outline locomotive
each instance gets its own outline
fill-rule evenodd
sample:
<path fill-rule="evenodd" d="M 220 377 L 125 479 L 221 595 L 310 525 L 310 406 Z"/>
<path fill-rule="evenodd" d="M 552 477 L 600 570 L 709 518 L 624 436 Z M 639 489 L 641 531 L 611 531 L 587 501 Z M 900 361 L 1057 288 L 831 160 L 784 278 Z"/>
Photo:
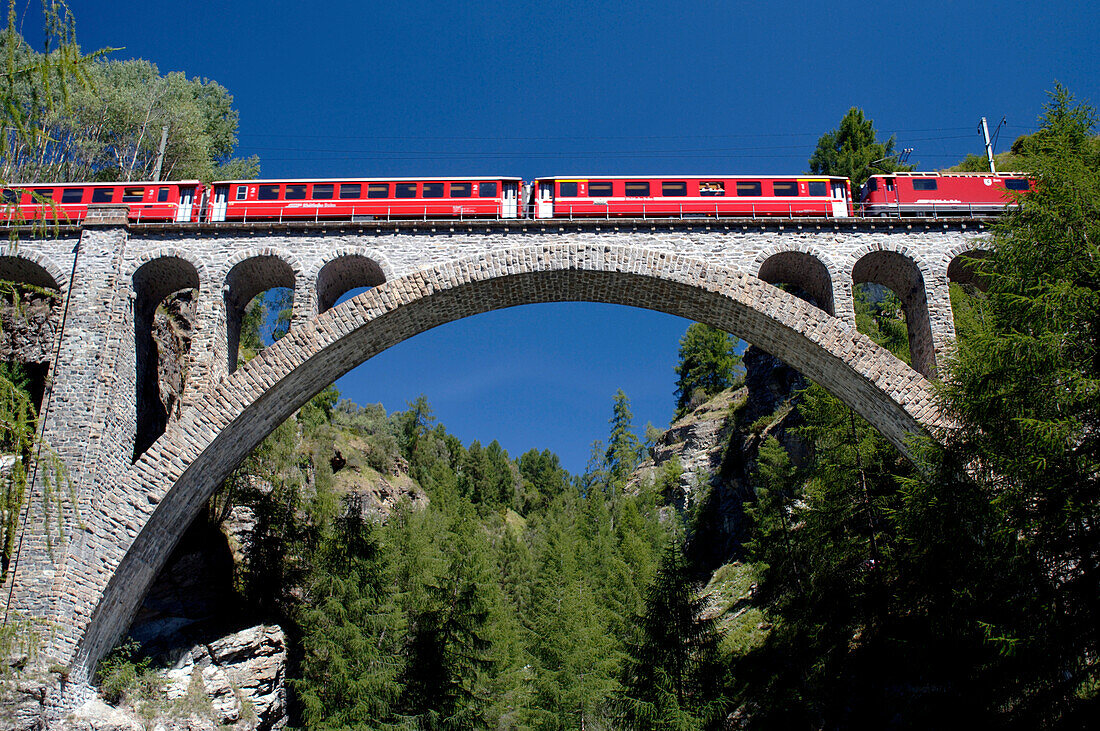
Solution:
<path fill-rule="evenodd" d="M 1016 204 L 1016 197 L 1031 189 L 1033 181 L 1023 174 L 907 172 L 872 175 L 854 199 L 848 178 L 812 175 L 612 176 L 549 176 L 526 183 L 520 178 L 504 176 L 416 178 L 285 179 L 217 181 L 209 185 L 193 180 L 157 182 L 21 184 L 0 190 L 0 220 L 12 222 L 46 219 L 74 223 L 84 219 L 91 204 L 127 204 L 132 223 L 181 223 L 316 220 L 559 219 L 609 218 L 780 217 L 847 218 L 861 216 L 971 216 L 996 214 Z"/>

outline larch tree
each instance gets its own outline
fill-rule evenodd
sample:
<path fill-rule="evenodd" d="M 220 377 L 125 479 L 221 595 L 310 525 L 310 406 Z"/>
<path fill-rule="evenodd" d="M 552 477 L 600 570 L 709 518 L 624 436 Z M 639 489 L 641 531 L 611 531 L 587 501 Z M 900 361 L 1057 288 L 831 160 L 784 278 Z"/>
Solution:
<path fill-rule="evenodd" d="M 898 162 L 895 149 L 896 140 L 893 135 L 884 142 L 878 140 L 873 121 L 865 116 L 863 110 L 853 107 L 846 112 L 837 129 L 829 131 L 820 137 L 815 150 L 809 160 L 810 171 L 817 174 L 850 178 L 854 194 L 869 177 L 877 172 L 912 171 L 914 166 Z"/>
<path fill-rule="evenodd" d="M 736 352 L 736 341 L 729 334 L 705 324 L 692 323 L 679 342 L 679 361 L 675 369 L 678 377 L 675 394 L 677 399 L 676 414 L 677 419 L 706 399 L 734 385 L 741 363 L 741 358 Z"/>

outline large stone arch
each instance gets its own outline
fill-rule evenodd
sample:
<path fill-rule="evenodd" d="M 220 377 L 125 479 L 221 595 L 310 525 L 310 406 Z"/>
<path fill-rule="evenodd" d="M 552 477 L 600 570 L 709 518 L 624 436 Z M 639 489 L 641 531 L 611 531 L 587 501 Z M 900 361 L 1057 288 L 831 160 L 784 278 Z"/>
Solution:
<path fill-rule="evenodd" d="M 252 448 L 319 390 L 350 369 L 396 343 L 441 324 L 495 309 L 539 302 L 592 301 L 643 307 L 697 320 L 734 333 L 787 361 L 845 400 L 906 453 L 908 437 L 940 421 L 932 387 L 921 375 L 820 309 L 736 269 L 691 257 L 625 246 L 561 244 L 502 250 L 429 268 L 392 280 L 341 304 L 291 332 L 231 376 L 209 385 L 199 402 L 205 406 L 191 409 L 126 472 L 104 490 L 97 515 L 87 528 L 99 551 L 70 555 L 56 589 L 66 600 L 57 624 L 66 628 L 50 647 L 53 658 L 69 666 L 73 693 L 83 686 L 94 663 L 125 628 L 140 598 L 182 533 L 213 490 Z"/>

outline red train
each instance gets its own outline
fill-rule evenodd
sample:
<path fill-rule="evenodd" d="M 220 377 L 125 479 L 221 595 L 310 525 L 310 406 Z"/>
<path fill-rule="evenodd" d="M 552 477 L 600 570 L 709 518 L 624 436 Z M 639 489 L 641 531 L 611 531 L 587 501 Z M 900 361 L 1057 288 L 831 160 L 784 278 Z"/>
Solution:
<path fill-rule="evenodd" d="M 861 187 L 859 203 L 862 214 L 866 216 L 926 216 L 949 215 L 986 215 L 1002 212 L 1006 206 L 1015 206 L 1015 195 L 1030 190 L 1032 181 L 1020 173 L 955 173 L 901 172 L 873 176 Z"/>
<path fill-rule="evenodd" d="M 78 221 L 86 218 L 89 204 L 128 204 L 130 212 L 130 220 L 136 222 L 200 222 L 206 186 L 198 180 L 185 181 L 104 183 L 21 184 L 16 188 L 4 188 L 1 192 L 0 221 L 31 221 L 44 219 L 63 221 Z"/>
<path fill-rule="evenodd" d="M 784 216 L 845 217 L 852 214 L 850 183 L 847 178 L 815 176 L 706 176 L 672 176 L 590 177 L 550 177 L 535 179 L 529 209 L 535 218 L 612 217 Z"/>
<path fill-rule="evenodd" d="M 469 178 L 433 178 L 265 180 L 221 181 L 213 183 L 210 209 L 206 221 L 317 219 L 371 220 L 378 219 L 497 218 L 516 218 L 520 215 L 519 198 L 523 180 L 514 177 L 473 177 Z"/>
<path fill-rule="evenodd" d="M 1016 195 L 1028 191 L 1033 181 L 1021 174 L 898 173 L 873 176 L 862 188 L 858 203 L 853 201 L 850 183 L 846 178 L 808 175 L 752 176 L 558 176 L 538 178 L 527 186 L 519 177 L 300 179 L 219 181 L 207 186 L 198 181 L 31 184 L 15 186 L 0 190 L 0 221 L 56 220 L 77 222 L 84 218 L 91 204 L 127 204 L 132 222 L 190 222 L 314 220 L 571 218 L 616 217 L 823 217 L 933 215 L 986 215 L 1003 211 Z"/>

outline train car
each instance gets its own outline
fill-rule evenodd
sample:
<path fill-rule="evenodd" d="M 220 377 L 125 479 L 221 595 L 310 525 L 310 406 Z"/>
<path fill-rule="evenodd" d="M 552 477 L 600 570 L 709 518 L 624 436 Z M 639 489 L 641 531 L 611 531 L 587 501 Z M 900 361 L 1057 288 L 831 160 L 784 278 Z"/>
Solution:
<path fill-rule="evenodd" d="M 860 189 L 860 205 L 864 216 L 904 216 L 983 215 L 1002 213 L 1009 206 L 1016 206 L 1015 197 L 1031 189 L 1032 181 L 1023 173 L 963 173 L 900 172 L 873 176 Z"/>
<path fill-rule="evenodd" d="M 852 215 L 851 187 L 847 178 L 809 175 L 781 176 L 690 176 L 559 176 L 538 178 L 534 181 L 530 204 L 532 215 L 537 218 L 612 217 L 716 217 L 722 216 L 847 217 Z"/>
<path fill-rule="evenodd" d="M 198 222 L 205 188 L 200 181 L 184 181 L 95 183 L 18 184 L 0 190 L 0 221 L 22 221 L 49 220 L 63 223 L 80 221 L 86 218 L 89 204 L 125 204 L 129 206 L 129 217 L 132 222 Z"/>
<path fill-rule="evenodd" d="M 499 176 L 495 177 L 444 178 L 246 180 L 214 182 L 208 221 L 219 221 L 344 219 L 355 220 L 461 218 L 517 218 L 519 214 L 519 193 L 522 183 L 520 178 Z"/>

